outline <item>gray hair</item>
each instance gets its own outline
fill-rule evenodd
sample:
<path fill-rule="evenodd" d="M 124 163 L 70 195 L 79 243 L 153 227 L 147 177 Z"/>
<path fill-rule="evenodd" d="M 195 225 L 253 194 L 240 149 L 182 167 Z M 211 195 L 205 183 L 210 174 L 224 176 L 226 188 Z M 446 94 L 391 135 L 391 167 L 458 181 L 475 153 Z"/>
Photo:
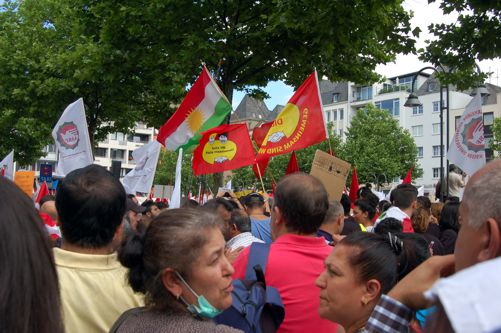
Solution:
<path fill-rule="evenodd" d="M 344 211 L 343 207 L 340 202 L 336 201 L 329 202 L 329 206 L 322 224 L 329 224 L 334 223 L 337 218 L 341 216 L 345 217 L 344 216 Z"/>
<path fill-rule="evenodd" d="M 485 221 L 489 218 L 494 218 L 501 226 L 501 206 L 499 203 L 501 196 L 501 160 L 490 162 L 490 163 L 474 175 L 465 188 L 462 204 L 466 206 L 472 216 L 469 219 L 470 226 L 476 229 L 480 229 Z"/>

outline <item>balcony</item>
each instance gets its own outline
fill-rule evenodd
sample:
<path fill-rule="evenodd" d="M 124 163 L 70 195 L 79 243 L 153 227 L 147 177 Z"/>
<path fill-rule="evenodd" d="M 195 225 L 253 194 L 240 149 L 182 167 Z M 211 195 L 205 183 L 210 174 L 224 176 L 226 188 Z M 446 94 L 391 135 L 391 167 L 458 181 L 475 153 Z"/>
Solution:
<path fill-rule="evenodd" d="M 401 84 L 399 85 L 389 85 L 382 88 L 378 93 L 379 95 L 383 94 L 396 92 L 403 91 L 410 92 L 410 85 L 408 84 Z"/>

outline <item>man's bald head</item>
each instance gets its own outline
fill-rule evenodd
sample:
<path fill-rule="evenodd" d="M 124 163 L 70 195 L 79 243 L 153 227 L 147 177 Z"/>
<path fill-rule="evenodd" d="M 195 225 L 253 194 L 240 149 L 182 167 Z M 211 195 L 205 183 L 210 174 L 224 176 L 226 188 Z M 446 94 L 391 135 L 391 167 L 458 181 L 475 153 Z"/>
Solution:
<path fill-rule="evenodd" d="M 474 213 L 474 218 L 470 218 L 469 221 L 470 225 L 475 228 L 480 228 L 487 218 L 494 218 L 501 226 L 501 205 L 499 204 L 501 197 L 501 160 L 496 160 L 489 163 L 473 175 L 470 179 L 465 188 L 462 204 L 471 212 Z"/>
<path fill-rule="evenodd" d="M 48 214 L 54 222 L 56 222 L 58 218 L 58 215 L 56 207 L 55 202 L 54 200 L 48 200 L 50 201 L 45 201 L 40 207 L 40 212 L 43 213 Z"/>
<path fill-rule="evenodd" d="M 325 217 L 329 205 L 327 193 L 322 183 L 314 177 L 304 173 L 296 173 L 284 177 L 277 185 L 274 197 L 275 201 L 275 206 L 278 207 L 283 217 L 288 230 L 302 234 L 311 234 L 317 232 Z"/>

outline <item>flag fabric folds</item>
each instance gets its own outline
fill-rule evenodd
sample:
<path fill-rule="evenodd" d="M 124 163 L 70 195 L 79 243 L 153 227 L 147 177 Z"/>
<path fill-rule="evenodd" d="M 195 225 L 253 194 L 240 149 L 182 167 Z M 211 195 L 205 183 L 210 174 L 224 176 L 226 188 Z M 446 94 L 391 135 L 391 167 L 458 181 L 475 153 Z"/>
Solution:
<path fill-rule="evenodd" d="M 151 189 L 161 148 L 161 144 L 157 141 L 152 141 L 139 148 L 135 149 L 132 154 L 133 159 L 135 163 L 135 168 L 130 171 L 123 179 L 122 182 L 128 193 L 132 194 L 136 194 L 136 192 L 149 193 Z"/>
<path fill-rule="evenodd" d="M 411 184 L 412 182 L 412 173 L 414 165 L 412 165 L 408 171 L 404 179 L 403 178 L 402 184 Z"/>
<path fill-rule="evenodd" d="M 5 177 L 11 180 L 12 182 L 14 179 L 14 150 L 12 150 L 0 163 L 0 175 Z"/>
<path fill-rule="evenodd" d="M 41 199 L 45 196 L 49 194 L 49 191 L 46 182 L 44 181 L 40 187 L 36 196 L 35 203 L 39 204 Z"/>
<path fill-rule="evenodd" d="M 269 163 L 270 159 L 269 157 L 264 157 L 260 160 L 255 159 L 254 162 L 252 169 L 257 179 L 259 179 L 262 177 L 263 177 Z"/>
<path fill-rule="evenodd" d="M 169 208 L 173 209 L 174 208 L 180 208 L 181 204 L 181 178 L 182 164 L 182 160 L 183 148 L 180 148 L 178 152 L 178 158 L 176 166 L 175 181 L 175 183 L 171 198 L 169 205 Z"/>
<path fill-rule="evenodd" d="M 318 85 L 317 74 L 315 70 L 308 78 L 298 89 L 277 117 L 270 128 L 264 139 L 258 151 L 257 159 L 260 160 L 264 157 L 267 157 L 289 153 L 323 141 L 328 138 L 323 117 L 322 107 Z"/>
<path fill-rule="evenodd" d="M 297 172 L 299 172 L 299 168 L 296 155 L 294 151 L 293 151 L 290 157 L 285 173 L 286 175 L 291 174 Z"/>
<path fill-rule="evenodd" d="M 231 125 L 222 125 L 204 132 L 198 146 L 194 151 L 192 167 L 195 175 L 220 172 L 234 169 L 253 164 L 254 160 L 254 150 L 248 133 L 247 124 L 235 124 Z"/>
<path fill-rule="evenodd" d="M 201 137 L 201 133 L 215 127 L 220 125 L 231 111 L 232 108 L 229 102 L 210 75 L 206 67 L 204 66 L 202 72 L 195 82 L 177 110 L 160 129 L 156 139 L 169 150 L 178 150 L 181 146 L 185 151 L 189 151 L 197 145 Z"/>
<path fill-rule="evenodd" d="M 354 165 L 351 183 L 350 187 L 350 191 L 349 196 L 351 202 L 351 206 L 353 209 L 354 203 L 357 199 L 357 195 L 359 188 L 358 178 L 357 175 L 356 168 Z"/>
<path fill-rule="evenodd" d="M 454 163 L 469 175 L 473 174 L 486 164 L 485 149 L 485 144 L 481 96 L 478 92 L 466 107 L 464 112 L 457 124 L 456 131 L 449 146 L 447 157 L 451 163 Z"/>
<path fill-rule="evenodd" d="M 259 148 L 262 144 L 274 122 L 275 121 L 271 121 L 271 122 L 264 123 L 259 126 L 254 128 L 252 134 L 252 138 L 256 143 Z"/>
<path fill-rule="evenodd" d="M 93 163 L 93 156 L 92 151 L 85 114 L 83 99 L 81 98 L 67 106 L 52 132 L 52 136 L 55 142 L 58 153 L 58 161 L 56 169 L 57 174 L 64 177 L 73 170 L 84 167 Z"/>

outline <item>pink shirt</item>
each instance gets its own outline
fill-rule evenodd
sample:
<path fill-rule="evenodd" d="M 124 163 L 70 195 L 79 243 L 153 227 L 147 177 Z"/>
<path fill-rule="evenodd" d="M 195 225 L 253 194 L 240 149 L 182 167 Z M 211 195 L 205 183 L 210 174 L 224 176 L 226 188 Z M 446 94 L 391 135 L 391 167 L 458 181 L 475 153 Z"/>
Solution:
<path fill-rule="evenodd" d="M 328 246 L 323 238 L 286 234 L 281 236 L 272 243 L 265 272 L 266 285 L 276 287 L 280 293 L 285 309 L 285 318 L 277 333 L 301 332 L 330 333 L 337 331 L 337 324 L 320 318 L 318 314 L 320 289 L 315 286 L 315 281 L 324 269 L 323 262 L 333 249 Z M 239 279 L 244 279 L 250 247 L 246 247 L 234 263 L 235 272 L 232 278 Z"/>

